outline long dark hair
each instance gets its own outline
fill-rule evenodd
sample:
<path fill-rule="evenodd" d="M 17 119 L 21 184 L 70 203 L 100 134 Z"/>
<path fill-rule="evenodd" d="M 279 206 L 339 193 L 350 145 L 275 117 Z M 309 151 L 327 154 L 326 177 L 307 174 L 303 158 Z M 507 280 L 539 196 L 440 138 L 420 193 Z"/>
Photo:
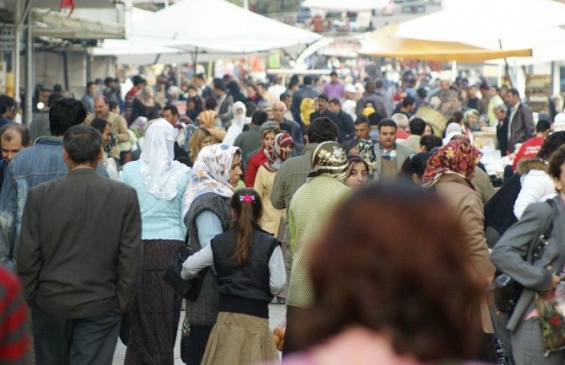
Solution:
<path fill-rule="evenodd" d="M 262 202 L 258 193 L 254 189 L 244 188 L 235 192 L 231 201 L 231 207 L 235 213 L 235 226 L 237 233 L 237 242 L 232 257 L 241 267 L 248 261 L 249 249 L 252 243 L 253 231 L 261 228 L 258 222 L 262 213 Z"/>

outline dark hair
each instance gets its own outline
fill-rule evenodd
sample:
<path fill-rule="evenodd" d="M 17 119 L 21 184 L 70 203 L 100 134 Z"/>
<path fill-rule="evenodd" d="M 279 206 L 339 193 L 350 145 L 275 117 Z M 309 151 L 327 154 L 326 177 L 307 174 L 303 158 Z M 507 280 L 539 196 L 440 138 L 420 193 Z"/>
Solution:
<path fill-rule="evenodd" d="M 260 110 L 257 110 L 252 114 L 251 119 L 251 123 L 252 123 L 257 126 L 260 126 L 264 124 L 268 119 L 268 114 L 264 111 Z"/>
<path fill-rule="evenodd" d="M 254 230 L 260 230 L 261 228 L 258 222 L 261 216 L 262 210 L 262 202 L 260 196 L 254 189 L 248 188 L 244 188 L 236 191 L 233 195 L 231 201 L 231 207 L 235 213 L 236 243 L 233 253 L 231 258 L 237 262 L 240 267 L 247 264 L 250 246 L 253 244 L 253 234 Z"/>
<path fill-rule="evenodd" d="M 109 103 L 109 109 L 111 110 L 115 109 L 118 105 L 118 103 L 116 101 L 112 100 L 110 100 Z"/>
<path fill-rule="evenodd" d="M 174 105 L 165 105 L 167 106 L 163 107 L 163 111 L 167 111 L 166 110 L 170 111 L 173 116 L 179 115 L 179 113 L 178 108 Z"/>
<path fill-rule="evenodd" d="M 464 118 L 464 114 L 462 112 L 458 111 L 454 112 L 450 118 L 447 123 L 448 124 L 452 122 L 458 123 L 459 125 Z"/>
<path fill-rule="evenodd" d="M 53 87 L 53 91 L 56 92 L 57 92 L 61 93 L 63 90 L 62 86 L 59 84 L 55 84 Z"/>
<path fill-rule="evenodd" d="M 332 71 L 330 74 L 330 76 L 338 76 L 337 72 L 336 71 Z"/>
<path fill-rule="evenodd" d="M 544 119 L 542 119 L 537 122 L 535 130 L 536 130 L 536 133 L 539 133 L 544 132 L 550 129 L 551 127 L 550 122 Z"/>
<path fill-rule="evenodd" d="M 205 106 L 204 104 L 205 110 L 214 110 L 217 106 L 217 102 L 216 98 L 215 98 L 210 97 L 205 99 Z"/>
<path fill-rule="evenodd" d="M 443 144 L 443 142 L 441 138 L 437 136 L 432 134 L 433 135 L 426 135 L 421 137 L 420 140 L 420 146 L 424 146 L 427 152 L 430 152 L 433 148 L 437 147 L 441 147 Z"/>
<path fill-rule="evenodd" d="M 565 144 L 565 131 L 556 131 L 548 136 L 544 141 L 537 154 L 536 157 L 544 160 L 548 160 L 553 152 L 557 150 L 561 146 Z"/>
<path fill-rule="evenodd" d="M 414 98 L 410 96 L 406 96 L 403 100 L 402 102 L 402 106 L 405 107 L 407 107 L 414 104 L 415 103 L 415 99 Z"/>
<path fill-rule="evenodd" d="M 333 99 L 329 100 L 329 103 L 334 105 L 341 106 L 340 100 L 336 98 L 331 98 Z"/>
<path fill-rule="evenodd" d="M 327 103 L 329 100 L 329 98 L 327 94 L 322 93 L 322 94 L 319 95 L 318 98 L 319 99 L 325 100 Z"/>
<path fill-rule="evenodd" d="M 268 85 L 266 83 L 262 82 L 258 83 L 257 82 L 257 87 L 260 87 L 266 90 L 268 89 Z"/>
<path fill-rule="evenodd" d="M 197 74 L 196 75 L 195 73 L 194 78 L 204 81 L 204 74 L 200 73 Z"/>
<path fill-rule="evenodd" d="M 63 141 L 63 147 L 72 161 L 76 163 L 80 163 L 93 162 L 97 160 L 101 152 L 102 141 L 102 137 L 99 131 L 90 126 L 82 125 L 71 126 L 64 134 Z"/>
<path fill-rule="evenodd" d="M 410 131 L 412 135 L 417 135 L 421 136 L 424 132 L 425 131 L 426 123 L 422 118 L 417 117 L 412 119 L 409 123 L 409 125 Z"/>
<path fill-rule="evenodd" d="M 312 77 L 307 75 L 305 76 L 304 76 L 303 80 L 303 84 L 306 85 L 312 85 L 313 81 Z"/>
<path fill-rule="evenodd" d="M 381 112 L 379 111 L 375 111 L 377 112 L 371 113 L 368 117 L 369 123 L 371 126 L 376 125 L 378 125 L 381 120 L 385 119 L 385 115 Z"/>
<path fill-rule="evenodd" d="M 20 134 L 22 146 L 28 146 L 31 140 L 30 133 L 29 129 L 24 125 L 12 122 L 6 124 L 0 128 L 0 138 L 8 142 L 12 141 L 16 137 L 9 131 L 14 131 Z"/>
<path fill-rule="evenodd" d="M 47 107 L 50 108 L 54 103 L 54 102 L 64 97 L 64 95 L 60 93 L 54 92 L 53 92 L 48 96 Z"/>
<path fill-rule="evenodd" d="M 348 178 L 351 174 L 351 173 L 356 166 L 360 163 L 364 164 L 367 171 L 368 172 L 370 171 L 369 164 L 361 157 L 357 155 L 347 155 L 348 163 L 349 163 L 348 170 Z"/>
<path fill-rule="evenodd" d="M 374 93 L 376 89 L 376 86 L 374 82 L 372 81 L 368 81 L 365 86 L 365 92 L 368 94 Z"/>
<path fill-rule="evenodd" d="M 111 125 L 106 119 L 102 118 L 94 118 L 91 123 L 90 125 L 101 133 L 103 133 L 107 125 Z"/>
<path fill-rule="evenodd" d="M 132 82 L 134 86 L 136 86 L 140 84 L 144 84 L 145 83 L 145 79 L 141 76 L 139 75 L 135 75 L 134 77 L 133 75 Z"/>
<path fill-rule="evenodd" d="M 236 80 L 232 80 L 227 83 L 226 87 L 229 91 L 232 94 L 236 94 L 240 93 L 240 87 Z"/>
<path fill-rule="evenodd" d="M 405 160 L 401 168 L 401 173 L 410 181 L 412 181 L 411 177 L 414 173 L 421 179 L 425 171 L 428 160 L 433 153 L 427 152 L 421 152 L 416 154 L 413 154 Z"/>
<path fill-rule="evenodd" d="M 63 136 L 67 130 L 72 127 L 81 124 L 85 121 L 87 114 L 86 108 L 81 101 L 70 98 L 61 98 L 53 103 L 49 111 L 49 115 L 50 131 L 53 136 Z"/>
<path fill-rule="evenodd" d="M 107 77 L 104 79 L 104 83 L 107 87 L 108 85 L 108 84 L 115 81 L 115 79 L 111 77 Z"/>
<path fill-rule="evenodd" d="M 289 82 L 288 89 L 291 89 L 296 86 L 300 84 L 298 83 L 300 82 L 292 80 Z"/>
<path fill-rule="evenodd" d="M 246 104 L 245 102 L 246 112 L 246 117 L 248 117 L 250 118 L 257 109 L 257 104 L 253 102 L 247 102 Z"/>
<path fill-rule="evenodd" d="M 279 98 L 280 101 L 284 101 L 287 98 L 292 98 L 292 94 L 289 93 L 289 92 L 285 92 L 281 94 Z"/>
<path fill-rule="evenodd" d="M 394 120 L 387 118 L 383 118 L 378 124 L 378 130 L 380 131 L 382 127 L 393 127 L 396 129 L 397 129 L 397 125 L 394 121 Z"/>
<path fill-rule="evenodd" d="M 224 91 L 224 93 L 226 89 L 223 80 L 219 78 L 215 78 L 213 81 L 213 88 L 219 90 Z"/>
<path fill-rule="evenodd" d="M 375 83 L 376 88 L 379 89 L 384 87 L 384 82 L 380 79 L 378 79 Z"/>
<path fill-rule="evenodd" d="M 549 171 L 553 178 L 559 179 L 561 175 L 561 167 L 565 162 L 565 146 L 560 146 L 551 156 L 549 160 Z"/>
<path fill-rule="evenodd" d="M 0 95 L 0 114 L 2 114 L 6 113 L 8 109 L 14 107 L 15 103 L 15 99 L 7 95 Z"/>
<path fill-rule="evenodd" d="M 338 128 L 336 124 L 330 119 L 326 117 L 318 117 L 311 123 L 307 133 L 309 143 L 320 143 L 330 141 L 335 141 L 338 136 Z"/>
<path fill-rule="evenodd" d="M 417 94 L 419 98 L 425 98 L 427 95 L 427 90 L 423 87 L 421 87 L 417 89 Z"/>
<path fill-rule="evenodd" d="M 391 345 L 397 354 L 410 355 L 423 362 L 457 358 L 468 358 L 473 352 L 480 327 L 480 318 L 471 308 L 483 297 L 481 285 L 472 275 L 467 262 L 468 254 L 466 238 L 456 216 L 447 204 L 431 192 L 405 186 L 384 184 L 361 189 L 335 209 L 325 231 L 311 246 L 309 268 L 313 291 L 313 302 L 297 319 L 296 341 L 306 346 L 316 345 L 350 328 L 361 327 L 376 333 L 383 332 L 390 334 Z M 367 217 L 371 217 L 371 224 L 367 224 Z"/>
<path fill-rule="evenodd" d="M 91 86 L 96 85 L 94 82 L 90 81 L 88 82 L 87 83 L 86 87 L 89 88 Z"/>
<path fill-rule="evenodd" d="M 516 96 L 520 97 L 519 91 L 515 88 L 511 88 L 506 91 L 508 93 L 510 93 L 514 96 Z"/>
<path fill-rule="evenodd" d="M 369 118 L 363 115 L 362 115 L 358 117 L 354 123 L 354 125 L 367 124 L 365 125 L 370 126 Z"/>

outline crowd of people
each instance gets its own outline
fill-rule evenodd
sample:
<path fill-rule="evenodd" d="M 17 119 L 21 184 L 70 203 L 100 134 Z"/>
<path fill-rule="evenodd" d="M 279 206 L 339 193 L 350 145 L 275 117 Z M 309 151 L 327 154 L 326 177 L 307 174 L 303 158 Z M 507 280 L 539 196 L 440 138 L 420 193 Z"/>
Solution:
<path fill-rule="evenodd" d="M 553 290 L 565 265 L 558 221 L 562 206 L 565 133 L 543 117 L 535 125 L 533 113 L 516 89 L 477 84 L 439 80 L 433 88 L 406 74 L 402 89 L 391 92 L 385 79 L 368 79 L 346 84 L 334 71 L 324 85 L 310 76 L 292 78 L 287 86 L 279 80 L 242 81 L 227 76 L 210 80 L 198 73 L 186 88 L 168 87 L 166 101 L 161 103 L 143 77 L 135 75 L 132 88 L 122 99 L 112 78 L 101 92 L 90 82 L 81 101 L 53 91 L 44 110 L 35 115 L 29 127 L 12 121 L 17 105 L 10 97 L 0 97 L 1 188 L 0 195 L 0 279 L 6 290 L 4 340 L 0 358 L 23 364 L 31 358 L 39 364 L 111 364 L 118 337 L 127 347 L 125 364 L 173 364 L 178 329 L 182 319 L 181 357 L 186 364 L 257 364 L 281 361 L 269 323 L 269 304 L 286 305 L 286 326 L 282 353 L 283 364 L 384 363 L 415 364 L 456 360 L 497 361 L 495 345 L 500 345 L 499 360 L 517 364 L 563 364 L 564 350 L 553 351 L 546 357 L 534 307 L 535 292 Z M 488 126 L 496 129 L 497 147 L 510 158 L 506 183 L 496 192 L 481 160 L 483 153 L 473 145 L 474 134 Z M 525 286 L 514 313 L 501 313 L 485 291 L 493 285 L 497 268 Z M 197 296 L 186 300 L 182 317 L 183 297 L 164 282 L 163 274 L 186 245 L 193 252 L 183 263 L 181 278 L 198 286 Z M 530 244 L 554 219 L 556 228 L 540 261 L 529 260 Z M 14 279 L 21 279 L 23 293 Z"/>

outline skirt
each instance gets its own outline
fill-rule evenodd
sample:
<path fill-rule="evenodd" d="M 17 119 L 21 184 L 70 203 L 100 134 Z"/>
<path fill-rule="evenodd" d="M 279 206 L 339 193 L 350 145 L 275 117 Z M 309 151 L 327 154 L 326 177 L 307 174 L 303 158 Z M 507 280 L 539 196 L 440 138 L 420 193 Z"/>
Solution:
<path fill-rule="evenodd" d="M 244 365 L 268 362 L 279 362 L 279 357 L 274 340 L 274 336 L 269 327 L 268 319 L 243 314 L 226 312 L 219 312 L 217 323 L 214 326 L 206 347 L 202 365 Z"/>
<path fill-rule="evenodd" d="M 157 364 L 170 365 L 174 364 L 174 350 L 180 317 L 182 297 L 174 292 L 162 279 L 163 273 L 172 262 L 175 255 L 184 242 L 177 240 L 143 240 L 143 260 L 141 276 L 130 311 L 131 325 L 131 331 L 124 364 L 128 365 L 143 364 Z"/>

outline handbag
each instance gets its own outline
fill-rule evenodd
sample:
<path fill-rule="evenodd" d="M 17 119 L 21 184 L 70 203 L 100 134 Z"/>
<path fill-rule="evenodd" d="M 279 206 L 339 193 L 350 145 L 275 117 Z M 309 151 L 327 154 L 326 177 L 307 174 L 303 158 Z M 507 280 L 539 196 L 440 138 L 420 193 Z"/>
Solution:
<path fill-rule="evenodd" d="M 494 292 L 494 300 L 497 310 L 503 313 L 511 314 L 513 311 L 522 293 L 524 286 L 506 274 L 502 273 L 495 278 L 495 284 L 497 288 Z M 552 218 L 549 225 L 544 233 L 530 244 L 535 243 L 529 263 L 532 264 L 543 255 L 544 248 L 548 244 L 553 228 L 553 220 Z M 553 208 L 553 200 L 550 199 L 546 201 Z"/>
<path fill-rule="evenodd" d="M 165 271 L 163 275 L 163 280 L 178 294 L 191 301 L 195 301 L 198 297 L 205 276 L 207 272 L 207 268 L 202 270 L 195 278 L 188 280 L 183 279 L 181 275 L 183 264 L 194 252 L 189 248 L 191 247 L 185 245 L 180 247 L 175 255 L 172 263 Z"/>

